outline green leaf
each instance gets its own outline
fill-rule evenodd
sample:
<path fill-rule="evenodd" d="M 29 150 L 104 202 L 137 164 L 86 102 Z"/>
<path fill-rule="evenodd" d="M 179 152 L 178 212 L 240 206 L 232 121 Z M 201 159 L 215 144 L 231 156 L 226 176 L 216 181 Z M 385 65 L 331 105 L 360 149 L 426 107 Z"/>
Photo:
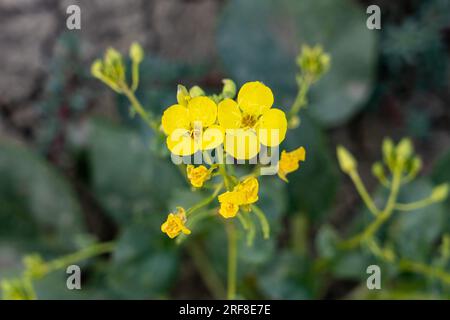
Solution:
<path fill-rule="evenodd" d="M 82 232 L 81 214 L 79 205 L 71 187 L 60 174 L 43 159 L 28 149 L 22 146 L 2 141 L 0 145 L 0 238 L 9 241 L 14 238 L 14 246 L 27 242 L 36 248 L 39 244 L 46 244 L 48 248 L 73 248 L 76 235 Z"/>
<path fill-rule="evenodd" d="M 224 10 L 218 29 L 218 47 L 224 65 L 231 77 L 242 84 L 248 81 L 261 80 L 274 89 L 277 104 L 292 102 L 297 90 L 295 79 L 296 71 L 295 59 L 301 44 L 322 45 L 325 51 L 331 53 L 331 67 L 328 73 L 313 87 L 308 112 L 325 125 L 332 126 L 341 124 L 355 114 L 364 104 L 371 92 L 373 73 L 376 61 L 375 54 L 376 33 L 367 29 L 365 24 L 367 17 L 363 10 L 353 1 L 348 0 L 336 1 L 323 0 L 309 1 L 285 0 L 276 1 L 264 0 L 252 0 L 244 1 L 233 0 L 228 3 Z"/>
<path fill-rule="evenodd" d="M 173 241 L 167 240 L 164 234 L 157 227 L 157 221 L 148 223 L 142 221 L 125 229 L 118 240 L 116 250 L 114 251 L 112 264 L 109 266 L 107 278 L 109 285 L 113 291 L 120 298 L 132 299 L 153 298 L 159 298 L 164 297 L 176 278 L 178 267 L 178 255 Z"/>
<path fill-rule="evenodd" d="M 119 223 L 129 222 L 136 215 L 158 214 L 162 217 L 168 213 L 167 202 L 174 190 L 182 185 L 181 176 L 169 158 L 158 158 L 152 155 L 146 142 L 134 131 L 118 127 L 102 122 L 91 122 L 90 151 L 90 162 L 93 188 L 101 203 L 110 215 Z"/>

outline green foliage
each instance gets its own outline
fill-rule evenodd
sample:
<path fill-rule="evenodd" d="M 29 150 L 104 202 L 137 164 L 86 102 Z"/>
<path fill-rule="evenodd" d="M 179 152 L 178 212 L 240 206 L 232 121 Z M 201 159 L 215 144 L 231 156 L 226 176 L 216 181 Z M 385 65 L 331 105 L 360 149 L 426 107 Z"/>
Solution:
<path fill-rule="evenodd" d="M 365 27 L 366 14 L 352 1 L 306 1 L 284 0 L 280 1 L 258 0 L 232 1 L 225 7 L 218 31 L 218 41 L 219 51 L 225 67 L 232 77 L 241 83 L 250 79 L 260 79 L 275 89 L 278 98 L 284 103 L 293 99 L 296 92 L 295 81 L 296 70 L 295 57 L 301 44 L 321 44 L 332 57 L 330 72 L 312 89 L 312 95 L 308 112 L 324 125 L 331 126 L 343 123 L 357 112 L 363 105 L 371 91 L 372 74 L 376 62 L 374 54 L 375 34 Z"/>
<path fill-rule="evenodd" d="M 91 122 L 90 128 L 91 132 L 89 150 L 89 161 L 91 169 L 92 186 L 95 194 L 109 215 L 118 223 L 129 223 L 135 217 L 140 215 L 157 214 L 162 218 L 169 209 L 167 205 L 167 200 L 175 189 L 181 186 L 181 176 L 171 162 L 151 154 L 147 142 L 134 131 L 103 122 Z"/>
<path fill-rule="evenodd" d="M 74 248 L 75 236 L 83 231 L 81 220 L 80 208 L 71 187 L 62 175 L 48 164 L 40 157 L 27 148 L 11 142 L 1 141 L 0 146 L 0 234 L 1 239 L 10 241 L 14 238 L 17 245 L 23 242 L 29 246 L 33 247 L 44 244 L 50 248 Z"/>

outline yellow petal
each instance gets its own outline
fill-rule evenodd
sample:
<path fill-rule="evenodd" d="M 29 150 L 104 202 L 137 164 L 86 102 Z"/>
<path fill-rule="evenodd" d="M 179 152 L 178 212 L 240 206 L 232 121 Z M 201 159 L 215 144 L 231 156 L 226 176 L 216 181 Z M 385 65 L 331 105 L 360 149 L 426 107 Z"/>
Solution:
<path fill-rule="evenodd" d="M 273 104 L 274 100 L 273 94 L 270 88 L 264 85 L 263 83 L 255 81 L 256 82 L 249 82 L 243 85 L 240 90 L 238 94 L 238 103 L 241 109 L 246 113 L 253 115 L 259 115 L 271 108 Z"/>
<path fill-rule="evenodd" d="M 221 127 L 217 125 L 213 125 L 208 128 L 203 132 L 202 141 L 202 150 L 208 150 L 213 149 L 217 147 L 223 143 L 224 137 L 224 129 Z"/>
<path fill-rule="evenodd" d="M 164 131 L 166 135 L 170 135 L 175 129 L 189 129 L 189 125 L 190 125 L 188 109 L 180 105 L 176 104 L 177 105 L 173 105 L 164 111 L 162 118 L 162 126 Z"/>
<path fill-rule="evenodd" d="M 255 131 L 251 129 L 246 130 L 242 129 L 227 129 L 225 138 L 224 147 L 226 152 L 235 158 L 239 160 L 243 160 L 250 159 L 254 157 L 259 153 L 260 149 L 260 145 Z"/>
<path fill-rule="evenodd" d="M 267 111 L 263 114 L 259 120 L 258 129 L 258 137 L 260 142 L 265 145 L 270 147 L 279 145 L 285 138 L 286 133 L 287 129 L 287 122 L 285 114 L 282 110 L 273 108 Z"/>
<path fill-rule="evenodd" d="M 240 128 L 241 123 L 242 115 L 237 103 L 231 99 L 225 99 L 219 103 L 218 110 L 218 119 L 220 126 L 226 129 L 235 129 Z"/>
<path fill-rule="evenodd" d="M 188 104 L 189 117 L 191 124 L 196 122 L 200 122 L 204 128 L 208 127 L 214 124 L 216 120 L 217 116 L 217 106 L 215 102 L 211 99 L 207 97 L 203 96 L 199 96 L 191 99 Z"/>
<path fill-rule="evenodd" d="M 199 150 L 199 145 L 192 139 L 188 130 L 182 129 L 176 129 L 167 137 L 166 142 L 169 149 L 173 154 L 180 156 L 188 156 L 193 154 Z"/>

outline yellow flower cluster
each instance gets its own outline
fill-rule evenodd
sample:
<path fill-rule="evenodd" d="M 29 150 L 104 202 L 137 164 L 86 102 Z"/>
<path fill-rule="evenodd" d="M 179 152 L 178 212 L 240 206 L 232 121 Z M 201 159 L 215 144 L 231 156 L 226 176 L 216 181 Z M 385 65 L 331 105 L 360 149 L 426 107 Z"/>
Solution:
<path fill-rule="evenodd" d="M 220 207 L 219 212 L 224 218 L 230 218 L 235 217 L 239 210 L 240 206 L 247 206 L 258 201 L 258 194 L 259 186 L 258 181 L 255 177 L 251 177 L 246 179 L 242 182 L 235 186 L 232 191 L 228 191 L 220 195 L 219 195 L 218 199 L 220 203 Z"/>
<path fill-rule="evenodd" d="M 181 207 L 177 207 L 177 213 L 169 213 L 167 219 L 161 226 L 161 231 L 166 234 L 173 239 L 181 233 L 185 233 L 184 234 L 188 235 L 192 232 L 185 226 L 186 219 L 186 214 L 185 210 Z"/>
<path fill-rule="evenodd" d="M 259 153 L 261 144 L 269 147 L 277 146 L 284 140 L 287 129 L 287 122 L 285 113 L 281 109 L 272 108 L 274 97 L 271 89 L 262 83 L 256 81 L 244 84 L 239 91 L 236 101 L 230 98 L 226 98 L 217 104 L 213 99 L 202 95 L 193 97 L 186 92 L 177 94 L 178 103 L 165 110 L 162 119 L 162 127 L 167 137 L 167 146 L 173 154 L 181 156 L 189 156 L 200 150 L 210 150 L 224 144 L 224 150 L 236 159 L 251 159 Z"/>

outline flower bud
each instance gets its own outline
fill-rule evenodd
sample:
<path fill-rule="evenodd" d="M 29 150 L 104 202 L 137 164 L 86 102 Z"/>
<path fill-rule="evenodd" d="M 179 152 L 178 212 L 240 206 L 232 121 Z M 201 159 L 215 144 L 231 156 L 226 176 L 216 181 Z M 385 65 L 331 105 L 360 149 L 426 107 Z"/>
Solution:
<path fill-rule="evenodd" d="M 349 151 L 342 146 L 338 146 L 337 149 L 337 155 L 338 161 L 342 171 L 348 174 L 356 169 L 357 165 L 357 164 L 354 158 Z"/>
<path fill-rule="evenodd" d="M 372 169 L 372 173 L 383 185 L 386 184 L 387 184 L 387 180 L 384 169 L 383 165 L 381 162 L 377 162 L 373 164 Z"/>
<path fill-rule="evenodd" d="M 322 47 L 319 46 L 311 47 L 304 45 L 302 48 L 301 54 L 297 57 L 297 63 L 304 74 L 308 76 L 313 82 L 318 80 L 324 73 L 328 71 L 330 64 L 330 57 L 328 54 L 324 53 Z"/>
<path fill-rule="evenodd" d="M 200 96 L 204 96 L 205 94 L 204 90 L 200 87 L 198 86 L 194 86 L 189 90 L 189 94 L 191 98 L 192 98 Z"/>
<path fill-rule="evenodd" d="M 137 64 L 141 63 L 144 57 L 144 53 L 143 49 L 140 44 L 139 44 L 135 42 L 130 46 L 130 50 L 129 55 L 133 63 L 137 63 Z"/>
<path fill-rule="evenodd" d="M 414 149 L 411 140 L 408 138 L 403 138 L 398 144 L 396 148 L 396 159 L 398 163 L 398 164 L 403 163 L 405 163 L 408 159 L 413 153 Z"/>
<path fill-rule="evenodd" d="M 98 59 L 94 61 L 91 66 L 91 74 L 95 77 L 99 79 L 101 79 L 103 76 L 102 70 L 103 66 L 102 60 Z"/>
<path fill-rule="evenodd" d="M 191 98 L 188 91 L 185 86 L 181 85 L 178 85 L 177 90 L 177 100 L 178 104 L 185 106 L 187 105 L 187 103 Z"/>
<path fill-rule="evenodd" d="M 383 140 L 382 147 L 383 157 L 384 161 L 391 171 L 393 171 L 395 165 L 394 152 L 394 144 L 391 138 L 386 138 Z"/>
<path fill-rule="evenodd" d="M 430 197 L 432 201 L 437 202 L 438 202 L 442 201 L 446 199 L 448 195 L 449 188 L 447 183 L 444 183 L 433 188 L 432 192 Z"/>
<path fill-rule="evenodd" d="M 228 98 L 233 99 L 236 95 L 236 91 L 237 91 L 235 82 L 233 80 L 229 79 L 223 79 L 222 81 L 224 85 L 223 86 L 222 95 L 224 99 Z"/>

